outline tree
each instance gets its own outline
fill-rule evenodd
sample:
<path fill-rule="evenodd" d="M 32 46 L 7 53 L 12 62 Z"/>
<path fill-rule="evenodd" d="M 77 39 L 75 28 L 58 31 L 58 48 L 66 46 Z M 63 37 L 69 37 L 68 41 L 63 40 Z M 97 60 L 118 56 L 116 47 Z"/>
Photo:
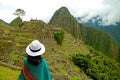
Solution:
<path fill-rule="evenodd" d="M 13 12 L 13 15 L 18 15 L 16 16 L 23 18 L 21 17 L 25 16 L 25 11 L 24 10 L 19 8 L 19 9 L 16 10 L 14 14 Z"/>

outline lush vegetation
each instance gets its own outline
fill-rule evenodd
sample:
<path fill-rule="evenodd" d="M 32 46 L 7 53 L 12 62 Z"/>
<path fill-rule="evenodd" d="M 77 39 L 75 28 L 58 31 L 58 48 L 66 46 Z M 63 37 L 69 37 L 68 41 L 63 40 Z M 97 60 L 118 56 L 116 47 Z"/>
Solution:
<path fill-rule="evenodd" d="M 55 39 L 57 43 L 57 44 L 62 45 L 62 44 L 64 37 L 64 31 L 62 30 L 61 29 L 58 33 L 58 31 L 53 33 Z"/>
<path fill-rule="evenodd" d="M 110 34 L 116 41 L 119 45 L 120 47 L 120 35 L 119 37 L 120 31 L 119 32 L 120 29 L 120 23 L 114 26 L 101 27 L 97 27 L 100 29 Z"/>
<path fill-rule="evenodd" d="M 113 58 L 118 61 L 120 59 L 118 58 L 119 52 L 119 48 L 115 41 L 111 36 L 104 32 L 99 30 L 97 30 L 93 28 L 80 26 L 80 32 L 82 36 L 82 39 L 85 43 L 86 44 L 91 46 L 97 50 L 98 50 L 104 53 L 108 56 L 112 58 Z"/>
<path fill-rule="evenodd" d="M 53 25 L 57 27 L 59 27 L 59 26 L 63 28 L 68 32 L 72 34 L 75 38 L 83 40 L 85 43 L 86 44 L 91 46 L 97 50 L 98 50 L 104 53 L 108 56 L 112 58 L 113 58 L 118 61 L 119 60 L 118 55 L 120 54 L 119 52 L 119 48 L 117 44 L 116 44 L 114 39 L 109 35 L 106 33 L 102 31 L 97 30 L 90 27 L 86 27 L 83 25 L 78 23 L 76 19 L 71 15 L 67 8 L 63 7 L 61 8 L 55 12 L 54 16 L 52 18 L 49 23 L 49 24 Z"/>
<path fill-rule="evenodd" d="M 91 50 L 91 53 L 86 55 L 81 53 L 75 54 L 72 56 L 71 60 L 78 66 L 83 69 L 86 74 L 91 77 L 95 80 L 119 80 L 120 78 L 120 64 L 114 60 L 111 59 L 107 57 L 102 53 L 97 51 Z"/>
<path fill-rule="evenodd" d="M 118 62 L 120 62 L 120 46 L 119 48 L 119 53 L 118 58 Z"/>

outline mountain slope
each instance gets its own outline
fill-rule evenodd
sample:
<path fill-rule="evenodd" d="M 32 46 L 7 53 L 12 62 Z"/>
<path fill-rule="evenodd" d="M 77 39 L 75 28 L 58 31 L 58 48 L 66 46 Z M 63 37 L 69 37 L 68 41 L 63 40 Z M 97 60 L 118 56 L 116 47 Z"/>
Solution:
<path fill-rule="evenodd" d="M 80 29 L 82 35 L 82 39 L 86 42 L 84 43 L 87 44 L 91 46 L 97 50 L 101 51 L 102 52 L 108 56 L 115 59 L 115 60 L 119 60 L 119 56 L 118 58 L 119 54 L 119 48 L 112 37 L 106 33 L 102 31 L 94 29 L 95 28 L 85 27 L 81 26 Z"/>
<path fill-rule="evenodd" d="M 109 35 L 101 31 L 95 30 L 97 29 L 89 28 L 88 28 L 83 25 L 78 23 L 75 19 L 70 13 L 67 8 L 63 7 L 61 8 L 55 12 L 52 18 L 49 23 L 49 24 L 53 25 L 57 27 L 61 27 L 63 28 L 70 33 L 77 39 L 82 39 L 86 44 L 91 46 L 96 49 L 103 52 L 104 53 L 108 56 L 117 60 L 120 60 L 118 59 L 119 53 L 119 48 L 112 37 Z"/>
<path fill-rule="evenodd" d="M 106 32 L 112 36 L 116 41 L 119 46 L 120 44 L 120 35 L 119 37 L 120 31 L 120 22 L 117 22 L 116 25 L 112 25 L 106 26 L 101 25 L 102 20 L 103 19 L 99 18 L 99 16 L 96 16 L 92 18 L 86 22 L 82 22 L 83 24 L 89 27 L 92 27 L 97 29 L 102 30 Z M 82 17 L 81 19 L 81 17 L 77 17 L 78 22 L 82 23 L 81 22 Z"/>
<path fill-rule="evenodd" d="M 56 31 L 59 31 L 60 29 L 52 27 L 51 27 L 43 22 L 44 21 L 36 20 L 32 20 L 28 22 L 24 22 L 23 26 L 19 27 L 13 27 L 11 28 L 15 28 L 9 32 L 11 36 L 6 36 L 5 38 L 1 37 L 0 42 L 0 61 L 1 61 L 10 65 L 13 65 L 18 67 L 22 67 L 23 61 L 23 57 L 26 56 L 25 53 L 25 49 L 26 47 L 32 40 L 37 39 L 41 41 L 45 45 L 46 49 L 46 51 L 44 55 L 43 56 L 46 60 L 49 66 L 52 77 L 55 80 L 83 80 L 83 79 L 87 80 L 91 79 L 83 72 L 83 70 L 74 65 L 72 61 L 69 60 L 69 58 L 72 54 L 80 52 L 84 53 L 88 53 L 89 51 L 86 46 L 85 46 L 83 42 L 80 41 L 79 44 L 78 44 L 72 41 L 76 41 L 75 40 L 71 35 L 66 32 L 65 33 L 65 37 L 63 43 L 66 45 L 58 46 L 54 38 L 52 33 Z M 81 46 L 81 48 L 78 47 Z M 4 36 L 3 34 L 2 36 Z"/>

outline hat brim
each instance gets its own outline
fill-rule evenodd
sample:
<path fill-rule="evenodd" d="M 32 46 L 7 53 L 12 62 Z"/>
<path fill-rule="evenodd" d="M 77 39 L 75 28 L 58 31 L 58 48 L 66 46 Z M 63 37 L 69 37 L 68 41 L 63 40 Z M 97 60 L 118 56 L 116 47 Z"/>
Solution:
<path fill-rule="evenodd" d="M 38 56 L 44 54 L 45 50 L 45 47 L 41 42 L 40 46 L 41 44 L 41 50 L 37 52 L 32 52 L 29 47 L 30 45 L 27 46 L 26 50 L 26 54 L 28 54 L 30 56 Z"/>

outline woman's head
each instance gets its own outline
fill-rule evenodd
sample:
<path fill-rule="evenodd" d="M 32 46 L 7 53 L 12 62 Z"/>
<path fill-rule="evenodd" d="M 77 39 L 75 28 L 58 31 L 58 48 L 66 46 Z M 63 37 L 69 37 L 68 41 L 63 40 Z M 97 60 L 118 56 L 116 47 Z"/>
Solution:
<path fill-rule="evenodd" d="M 42 55 L 43 53 L 44 55 L 45 50 L 45 46 L 37 40 L 32 41 L 29 45 L 28 45 L 26 49 L 26 53 L 30 56 L 34 56 L 33 57 Z"/>
<path fill-rule="evenodd" d="M 26 53 L 28 56 L 28 63 L 35 65 L 38 65 L 41 60 L 41 55 L 44 54 L 45 50 L 45 46 L 37 40 L 32 41 L 29 45 L 28 45 L 26 49 Z"/>

